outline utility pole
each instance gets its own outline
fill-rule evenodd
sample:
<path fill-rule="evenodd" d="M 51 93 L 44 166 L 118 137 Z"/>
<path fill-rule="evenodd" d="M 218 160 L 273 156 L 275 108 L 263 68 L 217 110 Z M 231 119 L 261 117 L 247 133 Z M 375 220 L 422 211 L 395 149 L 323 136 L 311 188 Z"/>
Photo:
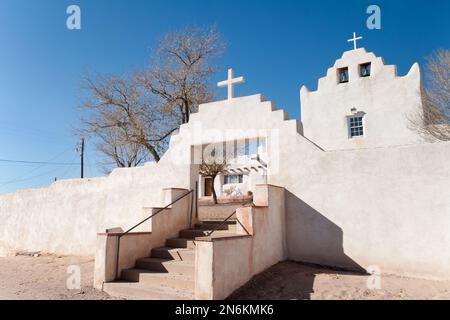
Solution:
<path fill-rule="evenodd" d="M 80 152 L 81 160 L 81 179 L 85 178 L 84 177 L 84 146 L 85 142 L 84 138 L 85 137 L 81 138 L 81 154 Z"/>

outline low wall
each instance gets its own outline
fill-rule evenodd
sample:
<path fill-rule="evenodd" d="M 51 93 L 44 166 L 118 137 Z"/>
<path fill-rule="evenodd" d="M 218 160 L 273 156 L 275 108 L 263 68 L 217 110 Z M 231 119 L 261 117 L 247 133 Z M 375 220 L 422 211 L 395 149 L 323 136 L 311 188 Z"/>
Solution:
<path fill-rule="evenodd" d="M 118 234 L 101 233 L 97 235 L 94 272 L 94 278 L 93 287 L 99 290 L 103 290 L 103 283 L 114 281 L 125 267 L 132 267 L 134 264 L 137 258 L 148 256 L 152 247 L 152 243 L 155 238 L 153 237 L 151 232 L 137 232 L 135 233 L 130 233 L 121 237 L 120 244 L 120 252 L 119 269 L 116 268 L 117 262 Z"/>
<path fill-rule="evenodd" d="M 239 236 L 196 241 L 197 245 L 196 250 L 195 298 L 203 300 L 216 299 L 224 299 L 248 281 L 255 275 L 275 264 L 286 259 L 284 189 L 274 186 L 262 185 L 256 187 L 254 194 L 254 207 L 250 207 L 238 209 L 236 216 L 237 221 L 236 232 Z"/>
<path fill-rule="evenodd" d="M 47 188 L 22 190 L 11 194 L 0 195 L 0 256 L 12 254 L 18 251 L 40 251 L 49 253 L 73 255 L 94 255 L 96 246 L 96 234 L 114 226 L 126 230 L 149 215 L 143 207 L 152 207 L 163 206 L 164 200 L 162 192 L 163 188 L 176 187 L 189 189 L 192 184 L 190 165 L 172 161 L 171 156 L 181 152 L 177 149 L 184 147 L 174 144 L 173 148 L 165 154 L 163 159 L 158 163 L 150 163 L 142 167 L 121 169 L 116 169 L 108 177 L 70 180 L 62 180 L 54 183 Z M 135 231 L 147 231 L 143 225 Z"/>

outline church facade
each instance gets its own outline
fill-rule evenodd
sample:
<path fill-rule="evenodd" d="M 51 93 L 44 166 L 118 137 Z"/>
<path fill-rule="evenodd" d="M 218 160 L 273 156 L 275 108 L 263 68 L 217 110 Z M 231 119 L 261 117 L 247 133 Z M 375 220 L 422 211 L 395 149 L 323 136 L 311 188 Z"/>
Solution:
<path fill-rule="evenodd" d="M 421 76 L 419 66 L 416 62 L 405 76 L 398 76 L 395 65 L 386 65 L 383 59 L 362 48 L 358 48 L 344 53 L 318 82 L 317 91 L 310 91 L 305 85 L 300 89 L 301 114 L 300 133 L 324 151 L 391 147 L 421 143 L 422 138 L 409 128 L 411 116 L 421 108 Z M 229 163 L 229 169 L 215 180 L 214 185 L 219 197 L 233 197 L 242 196 L 252 191 L 257 184 L 267 182 L 267 164 L 266 137 L 257 137 L 232 142 L 219 147 L 232 151 L 223 156 Z M 210 197 L 212 180 L 207 177 L 200 177 L 200 197 Z M 237 80 L 232 85 L 242 83 L 244 78 Z M 223 81 L 222 85 L 227 87 L 227 81 Z"/>
<path fill-rule="evenodd" d="M 300 92 L 302 121 L 304 128 L 304 136 L 312 141 L 325 150 L 339 150 L 363 148 L 371 148 L 406 145 L 421 142 L 420 137 L 408 128 L 408 117 L 421 107 L 421 78 L 419 65 L 415 63 L 411 68 L 407 75 L 401 77 L 397 75 L 396 65 L 386 65 L 381 57 L 377 57 L 363 48 L 354 50 L 345 52 L 341 58 L 336 61 L 333 67 L 329 68 L 325 77 L 319 79 L 317 91 L 312 92 L 303 86 Z"/>

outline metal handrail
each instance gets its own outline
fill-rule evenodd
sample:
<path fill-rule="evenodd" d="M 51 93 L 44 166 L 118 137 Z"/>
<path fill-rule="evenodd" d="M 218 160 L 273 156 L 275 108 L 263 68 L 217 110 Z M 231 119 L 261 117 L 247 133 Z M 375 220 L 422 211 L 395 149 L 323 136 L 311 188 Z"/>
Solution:
<path fill-rule="evenodd" d="M 130 228 L 126 231 L 118 235 L 117 244 L 116 266 L 116 271 L 115 278 L 118 279 L 119 269 L 119 261 L 120 245 L 120 241 L 121 237 L 129 233 L 136 228 L 147 221 L 163 211 L 179 201 L 194 192 L 194 190 L 190 190 L 185 194 L 180 197 L 164 207 L 159 209 L 154 213 L 134 226 Z M 191 204 L 191 210 L 190 215 L 192 215 L 192 203 Z"/>
<path fill-rule="evenodd" d="M 207 234 L 208 237 L 212 235 L 211 234 L 218 230 L 219 230 L 219 228 L 223 226 L 232 216 L 236 214 L 237 210 L 246 206 L 246 205 L 251 203 L 253 206 L 253 199 L 251 199 L 243 204 L 242 207 L 240 207 L 235 210 L 224 220 L 218 225 L 214 228 L 208 233 Z"/>

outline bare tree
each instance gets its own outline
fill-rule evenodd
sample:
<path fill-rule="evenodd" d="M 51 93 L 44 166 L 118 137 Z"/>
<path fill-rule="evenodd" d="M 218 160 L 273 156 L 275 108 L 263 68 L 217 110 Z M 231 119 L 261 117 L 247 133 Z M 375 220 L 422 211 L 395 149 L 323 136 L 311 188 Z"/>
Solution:
<path fill-rule="evenodd" d="M 110 173 L 113 164 L 117 167 L 135 167 L 145 162 L 148 158 L 148 153 L 142 145 L 134 143 L 128 143 L 124 144 L 120 138 L 114 133 L 113 129 L 105 129 L 98 133 L 99 141 L 95 145 L 97 149 L 105 156 L 107 161 L 105 161 L 101 164 L 105 173 Z"/>
<path fill-rule="evenodd" d="M 159 43 L 154 59 L 149 69 L 136 75 L 138 81 L 160 99 L 161 104 L 166 112 L 179 114 L 181 124 L 189 122 L 189 114 L 196 111 L 199 104 L 211 101 L 214 95 L 212 88 L 208 85 L 210 77 L 216 72 L 211 60 L 222 53 L 224 46 L 220 35 L 215 28 L 205 30 L 194 27 L 166 35 Z"/>
<path fill-rule="evenodd" d="M 410 128 L 416 131 L 428 140 L 435 141 L 450 141 L 450 109 L 449 105 L 450 97 L 450 85 L 449 81 L 450 69 L 450 51 L 440 49 L 427 58 L 427 62 L 425 70 L 426 82 L 426 86 L 422 88 L 422 108 L 409 116 Z"/>
<path fill-rule="evenodd" d="M 170 135 L 178 129 L 180 125 L 189 121 L 190 113 L 196 111 L 201 103 L 208 102 L 213 99 L 213 89 L 208 85 L 210 78 L 215 71 L 211 59 L 222 52 L 224 47 L 221 41 L 219 33 L 213 28 L 209 29 L 189 28 L 180 32 L 172 33 L 164 37 L 160 42 L 153 58 L 153 63 L 144 71 L 135 73 L 132 77 L 128 78 L 109 76 L 85 77 L 85 86 L 90 97 L 82 107 L 87 115 L 83 120 L 85 134 L 99 137 L 101 141 L 98 145 L 98 150 L 121 166 L 127 163 L 134 164 L 144 149 L 157 163 L 167 148 Z"/>
<path fill-rule="evenodd" d="M 215 180 L 218 175 L 227 171 L 228 165 L 224 156 L 220 156 L 218 152 L 216 147 L 212 147 L 214 148 L 208 153 L 207 151 L 207 157 L 204 157 L 202 162 L 199 167 L 199 174 L 205 177 L 210 177 L 212 180 L 212 191 L 214 203 L 217 204 L 217 196 L 214 185 Z"/>
<path fill-rule="evenodd" d="M 82 107 L 88 113 L 88 117 L 83 120 L 86 132 L 98 137 L 108 145 L 105 149 L 99 148 L 103 152 L 107 150 L 111 151 L 111 143 L 122 150 L 133 151 L 141 151 L 137 146 L 143 146 L 156 162 L 160 160 L 160 155 L 166 148 L 170 136 L 178 127 L 178 121 L 177 117 L 161 110 L 162 108 L 152 103 L 152 98 L 140 84 L 134 81 L 115 77 L 98 76 L 94 79 L 88 76 L 85 80 L 87 90 L 91 93 L 91 97 Z M 107 155 L 112 153 L 108 151 Z"/>

